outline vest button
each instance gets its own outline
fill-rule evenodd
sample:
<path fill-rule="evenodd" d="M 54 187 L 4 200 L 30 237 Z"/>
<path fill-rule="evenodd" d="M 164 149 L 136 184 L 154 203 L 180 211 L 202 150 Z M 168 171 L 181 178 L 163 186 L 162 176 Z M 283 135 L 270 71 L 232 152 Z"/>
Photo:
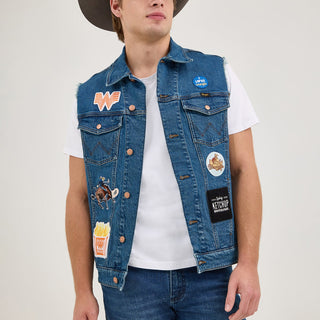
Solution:
<path fill-rule="evenodd" d="M 210 106 L 209 105 L 205 105 L 205 109 L 208 110 L 210 110 Z"/>
<path fill-rule="evenodd" d="M 125 237 L 123 236 L 121 236 L 119 240 L 120 240 L 121 243 L 124 243 L 125 241 Z"/>
<path fill-rule="evenodd" d="M 102 125 L 101 127 L 101 124 L 97 124 L 96 128 L 99 129 L 101 129 Z"/>
<path fill-rule="evenodd" d="M 162 63 L 166 62 L 162 59 L 159 61 Z"/>
<path fill-rule="evenodd" d="M 130 111 L 134 111 L 135 110 L 135 106 L 134 105 L 130 105 L 129 108 Z"/>
<path fill-rule="evenodd" d="M 129 192 L 125 192 L 124 195 L 124 197 L 128 199 L 129 197 L 130 199 L 130 193 Z"/>
<path fill-rule="evenodd" d="M 130 157 L 133 153 L 133 150 L 130 148 L 128 150 L 127 148 L 127 153 Z"/>
<path fill-rule="evenodd" d="M 113 277 L 113 282 L 117 284 L 118 282 L 118 281 L 117 277 Z"/>
<path fill-rule="evenodd" d="M 135 79 L 130 78 L 131 83 L 132 82 L 135 82 Z"/>

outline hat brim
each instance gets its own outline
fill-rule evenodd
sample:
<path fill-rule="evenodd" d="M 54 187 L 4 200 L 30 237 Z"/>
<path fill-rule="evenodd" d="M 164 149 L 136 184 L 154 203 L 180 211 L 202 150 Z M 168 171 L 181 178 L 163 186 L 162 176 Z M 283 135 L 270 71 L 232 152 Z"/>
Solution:
<path fill-rule="evenodd" d="M 112 24 L 112 16 L 110 8 L 110 4 L 109 0 L 78 0 L 80 8 L 87 20 L 97 27 L 106 30 L 110 31 L 114 31 Z M 177 0 L 176 7 L 173 16 L 175 16 L 181 11 L 188 1 L 189 0 Z"/>

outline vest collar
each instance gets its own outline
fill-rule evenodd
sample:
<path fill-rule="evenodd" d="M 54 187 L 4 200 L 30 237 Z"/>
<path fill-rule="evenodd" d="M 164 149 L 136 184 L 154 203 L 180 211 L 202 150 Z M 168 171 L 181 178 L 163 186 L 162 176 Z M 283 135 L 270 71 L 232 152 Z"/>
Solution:
<path fill-rule="evenodd" d="M 127 65 L 126 60 L 125 46 L 124 45 L 121 55 L 117 59 L 112 65 L 107 73 L 106 82 L 106 86 L 112 85 L 118 82 L 122 79 L 126 77 L 133 78 L 133 76 Z M 177 44 L 170 37 L 170 48 L 169 52 L 166 56 L 161 59 L 167 61 L 172 61 L 178 63 L 187 63 L 193 61 L 187 54 L 187 50 L 183 48 Z"/>

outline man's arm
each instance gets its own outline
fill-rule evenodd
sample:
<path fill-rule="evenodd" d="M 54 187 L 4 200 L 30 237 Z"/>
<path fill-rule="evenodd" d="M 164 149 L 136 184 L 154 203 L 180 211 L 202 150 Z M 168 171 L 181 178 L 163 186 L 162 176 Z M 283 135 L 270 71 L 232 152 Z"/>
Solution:
<path fill-rule="evenodd" d="M 76 157 L 70 156 L 69 163 L 70 185 L 66 202 L 66 218 L 65 222 L 66 228 L 66 234 L 73 275 L 76 297 L 73 320 L 81 319 L 96 320 L 98 316 L 99 309 L 98 304 L 93 294 L 92 288 L 93 270 L 93 264 L 94 260 L 93 255 L 89 208 L 88 203 L 87 189 L 84 160 Z"/>
<path fill-rule="evenodd" d="M 226 311 L 230 311 L 234 304 L 235 294 L 239 292 L 241 299 L 239 310 L 228 318 L 234 320 L 240 320 L 255 313 L 258 307 L 260 296 L 260 291 L 259 278 L 257 269 L 259 254 L 259 249 L 262 215 L 262 195 L 254 154 L 251 128 L 229 136 L 230 161 L 232 181 L 234 210 L 237 233 L 239 257 L 237 266 L 233 271 L 230 277 L 226 302 Z"/>

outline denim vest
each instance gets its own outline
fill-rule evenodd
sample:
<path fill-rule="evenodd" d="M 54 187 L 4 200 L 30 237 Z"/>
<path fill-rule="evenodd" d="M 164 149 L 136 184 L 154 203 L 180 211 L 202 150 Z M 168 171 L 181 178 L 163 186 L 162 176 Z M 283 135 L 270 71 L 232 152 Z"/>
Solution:
<path fill-rule="evenodd" d="M 159 61 L 157 69 L 157 95 L 165 137 L 176 180 L 178 184 L 186 222 L 197 266 L 197 273 L 225 267 L 236 263 L 238 259 L 237 239 L 234 220 L 229 154 L 229 140 L 227 120 L 227 110 L 229 106 L 229 94 L 224 71 L 224 59 L 220 57 L 182 48 L 171 39 L 169 53 Z M 133 239 L 137 212 L 143 161 L 146 121 L 146 92 L 144 84 L 132 75 L 126 63 L 125 47 L 122 53 L 110 67 L 94 75 L 86 82 L 79 86 L 77 95 L 79 128 L 81 133 L 86 174 L 95 261 L 98 272 L 98 280 L 101 284 L 123 290 L 128 269 L 128 265 Z"/>

